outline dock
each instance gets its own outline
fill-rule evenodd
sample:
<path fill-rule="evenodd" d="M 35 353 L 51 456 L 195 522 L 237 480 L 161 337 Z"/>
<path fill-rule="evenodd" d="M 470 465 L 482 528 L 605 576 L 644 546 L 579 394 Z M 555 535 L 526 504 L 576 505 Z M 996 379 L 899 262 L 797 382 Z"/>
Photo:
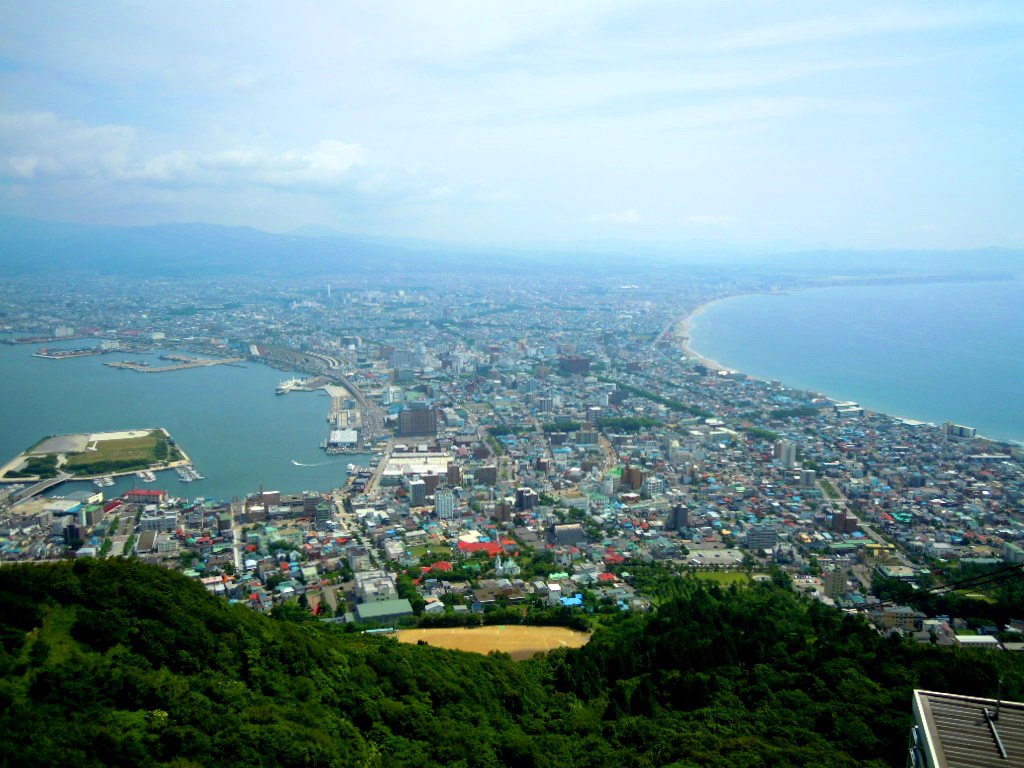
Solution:
<path fill-rule="evenodd" d="M 200 367 L 207 367 L 217 365 L 230 365 L 244 362 L 244 358 L 237 357 L 216 359 L 202 358 L 191 358 L 183 356 L 166 356 L 162 359 L 167 359 L 179 361 L 172 365 L 154 367 L 144 362 L 121 361 L 104 363 L 106 366 L 146 373 L 157 373 L 174 371 Z"/>

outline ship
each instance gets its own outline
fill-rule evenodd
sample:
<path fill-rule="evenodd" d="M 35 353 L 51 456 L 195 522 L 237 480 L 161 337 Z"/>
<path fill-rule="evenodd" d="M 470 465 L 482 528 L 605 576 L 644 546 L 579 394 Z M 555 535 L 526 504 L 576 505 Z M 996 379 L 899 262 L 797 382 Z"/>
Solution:
<path fill-rule="evenodd" d="M 276 389 L 276 395 L 282 395 L 288 393 L 303 385 L 302 379 L 293 378 L 280 383 Z"/>

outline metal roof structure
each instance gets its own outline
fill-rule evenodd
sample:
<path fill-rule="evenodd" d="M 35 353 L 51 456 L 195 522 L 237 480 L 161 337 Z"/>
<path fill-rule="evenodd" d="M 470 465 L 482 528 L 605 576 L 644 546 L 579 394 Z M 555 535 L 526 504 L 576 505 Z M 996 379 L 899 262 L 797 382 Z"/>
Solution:
<path fill-rule="evenodd" d="M 1024 765 L 1024 703 L 1004 701 L 921 690 L 915 690 L 913 705 L 914 726 L 907 763 L 908 768 L 1011 768 Z"/>

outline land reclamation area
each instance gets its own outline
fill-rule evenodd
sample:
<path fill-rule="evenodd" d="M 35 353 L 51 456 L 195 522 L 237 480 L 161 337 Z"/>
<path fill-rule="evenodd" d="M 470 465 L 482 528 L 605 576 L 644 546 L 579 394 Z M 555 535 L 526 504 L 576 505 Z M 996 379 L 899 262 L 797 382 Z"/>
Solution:
<path fill-rule="evenodd" d="M 144 470 L 164 469 L 188 463 L 189 459 L 165 429 L 144 429 L 112 432 L 70 434 L 48 436 L 3 466 L 0 476 L 1 480 L 44 479 L 55 477 L 62 472 L 80 478 L 121 474 Z"/>

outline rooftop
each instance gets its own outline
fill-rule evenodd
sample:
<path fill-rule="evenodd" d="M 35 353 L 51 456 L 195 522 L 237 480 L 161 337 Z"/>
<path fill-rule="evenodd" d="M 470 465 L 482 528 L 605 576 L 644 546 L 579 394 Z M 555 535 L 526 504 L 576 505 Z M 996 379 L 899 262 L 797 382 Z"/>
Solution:
<path fill-rule="evenodd" d="M 925 762 L 919 764 L 937 768 L 1003 768 L 1024 764 L 1024 703 L 1005 701 L 918 690 L 914 694 L 914 716 L 920 739 L 919 748 Z"/>

